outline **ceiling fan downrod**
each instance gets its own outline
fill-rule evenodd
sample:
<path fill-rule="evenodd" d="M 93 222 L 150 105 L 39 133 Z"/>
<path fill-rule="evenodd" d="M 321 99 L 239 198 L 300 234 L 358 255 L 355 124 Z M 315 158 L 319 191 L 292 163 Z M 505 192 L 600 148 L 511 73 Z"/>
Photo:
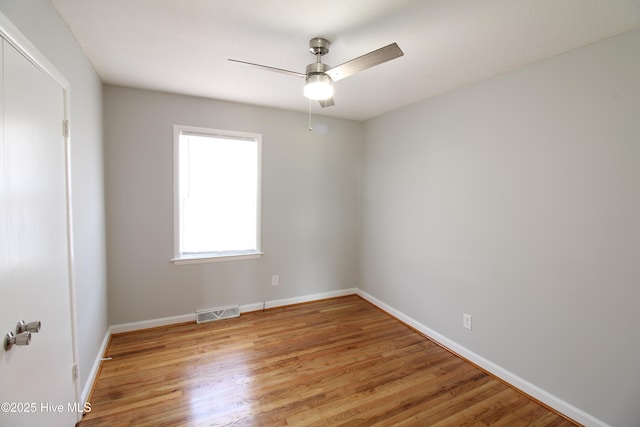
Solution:
<path fill-rule="evenodd" d="M 309 52 L 316 56 L 316 62 L 306 66 L 306 74 L 308 75 L 314 73 L 324 74 L 324 73 L 331 68 L 327 65 L 321 62 L 321 57 L 329 52 L 330 42 L 323 38 L 318 37 L 316 38 L 312 38 L 309 42 Z"/>

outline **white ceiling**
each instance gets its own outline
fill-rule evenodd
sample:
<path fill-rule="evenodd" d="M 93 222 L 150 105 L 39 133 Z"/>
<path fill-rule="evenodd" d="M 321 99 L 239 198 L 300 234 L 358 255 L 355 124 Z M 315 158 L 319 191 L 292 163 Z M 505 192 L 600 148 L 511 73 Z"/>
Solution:
<path fill-rule="evenodd" d="M 321 35 L 332 42 L 330 51 L 322 61 L 333 66 L 396 41 L 406 55 L 335 83 L 335 106 L 321 110 L 317 102 L 312 102 L 312 112 L 350 119 L 364 120 L 415 102 L 620 33 L 640 26 L 640 0 L 266 0 L 51 0 L 80 43 L 104 82 L 108 83 L 281 108 L 306 112 L 310 103 L 302 96 L 303 79 L 228 62 L 230 58 L 301 72 L 316 59 L 308 51 L 308 39 Z"/>

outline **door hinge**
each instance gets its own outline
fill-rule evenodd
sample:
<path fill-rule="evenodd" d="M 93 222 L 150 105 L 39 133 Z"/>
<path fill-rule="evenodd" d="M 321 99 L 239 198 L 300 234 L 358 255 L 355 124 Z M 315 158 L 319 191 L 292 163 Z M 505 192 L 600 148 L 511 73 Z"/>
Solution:
<path fill-rule="evenodd" d="M 69 121 L 67 120 L 63 120 L 63 136 L 64 138 L 68 138 L 69 136 Z"/>
<path fill-rule="evenodd" d="M 78 379 L 79 374 L 78 369 L 78 365 L 77 363 L 72 365 L 72 378 L 74 381 Z"/>

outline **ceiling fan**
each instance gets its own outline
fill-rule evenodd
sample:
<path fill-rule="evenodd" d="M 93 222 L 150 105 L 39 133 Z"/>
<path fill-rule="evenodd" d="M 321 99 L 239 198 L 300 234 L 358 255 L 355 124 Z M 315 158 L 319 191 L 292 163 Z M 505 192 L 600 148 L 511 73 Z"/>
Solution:
<path fill-rule="evenodd" d="M 393 43 L 363 55 L 332 68 L 321 62 L 321 57 L 329 52 L 330 43 L 326 38 L 316 37 L 309 40 L 309 51 L 316 56 L 316 62 L 306 66 L 306 72 L 302 73 L 253 63 L 232 59 L 228 61 L 249 65 L 272 71 L 305 78 L 304 94 L 307 98 L 319 101 L 322 107 L 329 107 L 334 105 L 333 94 L 333 82 L 346 78 L 356 73 L 404 55 L 397 43 Z"/>

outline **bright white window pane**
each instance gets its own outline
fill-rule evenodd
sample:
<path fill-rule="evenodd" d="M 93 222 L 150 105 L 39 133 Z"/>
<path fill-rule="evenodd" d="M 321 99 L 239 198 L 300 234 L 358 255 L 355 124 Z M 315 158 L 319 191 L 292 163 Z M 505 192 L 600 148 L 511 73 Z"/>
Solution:
<path fill-rule="evenodd" d="M 259 251 L 257 238 L 258 224 L 259 143 L 255 140 L 240 139 L 215 136 L 181 133 L 179 141 L 180 254 L 195 254 L 225 252 Z"/>

